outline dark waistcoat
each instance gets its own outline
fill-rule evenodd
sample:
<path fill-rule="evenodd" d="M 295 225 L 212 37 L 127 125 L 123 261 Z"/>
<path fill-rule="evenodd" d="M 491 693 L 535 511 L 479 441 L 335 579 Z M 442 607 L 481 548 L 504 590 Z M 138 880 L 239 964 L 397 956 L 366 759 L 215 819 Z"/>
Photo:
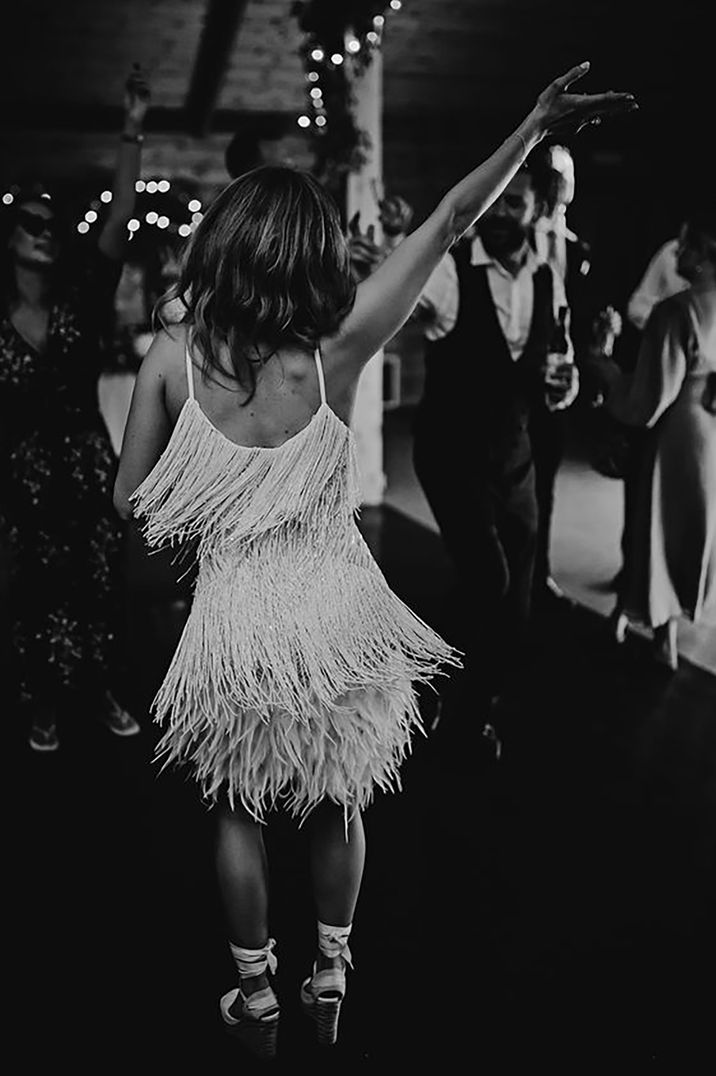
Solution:
<path fill-rule="evenodd" d="M 425 449 L 432 441 L 437 456 L 460 451 L 466 458 L 453 460 L 455 468 L 497 476 L 523 469 L 532 460 L 528 424 L 532 401 L 541 397 L 544 391 L 541 368 L 546 358 L 554 326 L 552 270 L 543 264 L 534 272 L 534 296 L 531 326 L 524 351 L 517 361 L 513 360 L 500 325 L 490 290 L 485 266 L 471 266 L 469 245 L 455 253 L 460 293 L 458 318 L 453 330 L 440 340 L 427 342 L 425 357 L 425 385 L 416 420 L 415 436 L 424 440 Z"/>

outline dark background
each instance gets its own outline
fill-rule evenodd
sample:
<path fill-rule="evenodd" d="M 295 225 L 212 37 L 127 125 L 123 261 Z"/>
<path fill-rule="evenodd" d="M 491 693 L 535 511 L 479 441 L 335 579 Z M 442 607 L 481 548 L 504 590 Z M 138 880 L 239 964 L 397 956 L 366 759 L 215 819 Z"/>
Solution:
<path fill-rule="evenodd" d="M 694 190 L 710 186 L 713 151 L 713 76 L 709 74 L 707 8 L 693 0 L 662 6 L 629 0 L 405 0 L 399 12 L 387 12 L 384 39 L 384 158 L 386 186 L 408 197 L 419 221 L 451 184 L 492 149 L 524 115 L 550 78 L 586 58 L 593 63 L 584 90 L 620 89 L 635 92 L 641 107 L 639 114 L 582 132 L 570 143 L 577 166 L 577 195 L 570 212 L 572 226 L 593 242 L 593 284 L 605 298 L 621 306 L 657 245 L 673 234 Z M 290 124 L 305 108 L 306 83 L 300 54 L 301 34 L 289 0 L 31 0 L 5 5 L 0 51 L 0 184 L 7 185 L 22 176 L 63 177 L 94 191 L 113 165 L 124 78 L 134 60 L 141 62 L 152 78 L 154 104 L 144 154 L 144 173 L 189 178 L 207 194 L 225 181 L 222 152 L 233 130 L 248 123 L 256 130 L 271 116 L 285 116 Z"/>

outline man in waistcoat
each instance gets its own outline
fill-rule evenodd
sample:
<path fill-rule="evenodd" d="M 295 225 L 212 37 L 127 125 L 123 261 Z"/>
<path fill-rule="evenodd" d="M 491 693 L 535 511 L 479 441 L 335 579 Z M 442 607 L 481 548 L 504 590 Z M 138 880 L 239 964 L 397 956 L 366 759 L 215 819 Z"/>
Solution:
<path fill-rule="evenodd" d="M 457 243 L 433 273 L 419 302 L 427 336 L 424 390 L 414 425 L 414 466 L 457 572 L 462 608 L 468 694 L 459 705 L 476 703 L 478 724 L 487 723 L 487 734 L 507 684 L 516 678 L 525 657 L 538 529 L 538 511 L 529 423 L 531 407 L 549 392 L 551 405 L 566 408 L 578 394 L 578 379 L 575 364 L 566 365 L 557 385 L 547 385 L 545 367 L 558 309 L 567 304 L 562 277 L 536 254 L 531 243 L 534 225 L 543 208 L 538 172 L 524 165 L 477 223 L 475 236 Z"/>

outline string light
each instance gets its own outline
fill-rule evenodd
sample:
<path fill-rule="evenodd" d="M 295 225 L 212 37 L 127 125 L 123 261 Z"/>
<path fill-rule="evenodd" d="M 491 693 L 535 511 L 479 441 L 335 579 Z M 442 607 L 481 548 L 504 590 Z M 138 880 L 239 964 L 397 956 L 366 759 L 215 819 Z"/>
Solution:
<path fill-rule="evenodd" d="M 3 195 L 2 200 L 3 204 L 7 205 L 11 205 L 14 201 L 14 197 L 11 192 L 7 192 Z"/>
<path fill-rule="evenodd" d="M 168 207 L 164 213 L 153 210 L 131 219 L 127 222 L 128 240 L 135 238 L 143 223 L 156 226 L 160 229 L 173 231 L 183 239 L 187 238 L 203 218 L 201 199 L 182 193 L 175 193 L 172 200 L 177 206 Z M 103 190 L 93 198 L 84 214 L 84 219 L 76 223 L 76 229 L 82 235 L 86 235 L 91 229 L 91 225 L 98 221 L 102 205 L 106 205 L 114 199 L 111 190 Z M 148 180 L 135 180 L 134 189 L 138 193 L 167 195 L 172 189 L 173 183 L 168 177 Z M 0 203 L 11 205 L 15 197 L 13 188 L 0 197 Z M 190 224 L 187 219 L 181 220 L 182 214 L 188 210 L 192 215 Z M 320 106 L 322 102 L 316 102 L 316 108 Z M 306 121 L 309 126 L 311 122 L 306 116 Z"/>
<path fill-rule="evenodd" d="M 309 113 L 297 117 L 298 126 L 303 129 L 312 128 L 314 135 L 321 135 L 321 148 L 317 150 L 317 169 L 338 174 L 354 169 L 364 157 L 364 133 L 359 130 L 351 105 L 353 77 L 361 75 L 371 62 L 372 55 L 381 45 L 383 33 L 391 15 L 403 8 L 400 0 L 373 1 L 354 13 L 354 17 L 328 14 L 331 5 L 318 0 L 306 0 L 293 4 L 303 36 L 301 49 L 310 106 Z M 342 32 L 343 44 L 337 48 L 336 30 Z M 324 138 L 329 131 L 332 137 Z"/>

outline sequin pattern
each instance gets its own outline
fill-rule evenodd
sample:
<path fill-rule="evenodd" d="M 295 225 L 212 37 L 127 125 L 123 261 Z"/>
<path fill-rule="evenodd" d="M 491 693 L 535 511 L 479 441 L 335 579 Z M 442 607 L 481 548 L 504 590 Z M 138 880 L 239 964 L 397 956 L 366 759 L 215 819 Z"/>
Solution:
<path fill-rule="evenodd" d="M 55 701 L 58 692 L 109 683 L 115 678 L 122 630 L 121 573 L 123 527 L 112 506 L 112 491 L 117 462 L 97 402 L 97 381 L 101 363 L 101 317 L 116 286 L 120 266 L 104 263 L 95 267 L 91 282 L 67 291 L 51 312 L 46 348 L 39 354 L 19 335 L 6 312 L 0 311 L 0 541 L 9 553 L 12 668 L 20 698 L 29 703 L 47 699 Z"/>

